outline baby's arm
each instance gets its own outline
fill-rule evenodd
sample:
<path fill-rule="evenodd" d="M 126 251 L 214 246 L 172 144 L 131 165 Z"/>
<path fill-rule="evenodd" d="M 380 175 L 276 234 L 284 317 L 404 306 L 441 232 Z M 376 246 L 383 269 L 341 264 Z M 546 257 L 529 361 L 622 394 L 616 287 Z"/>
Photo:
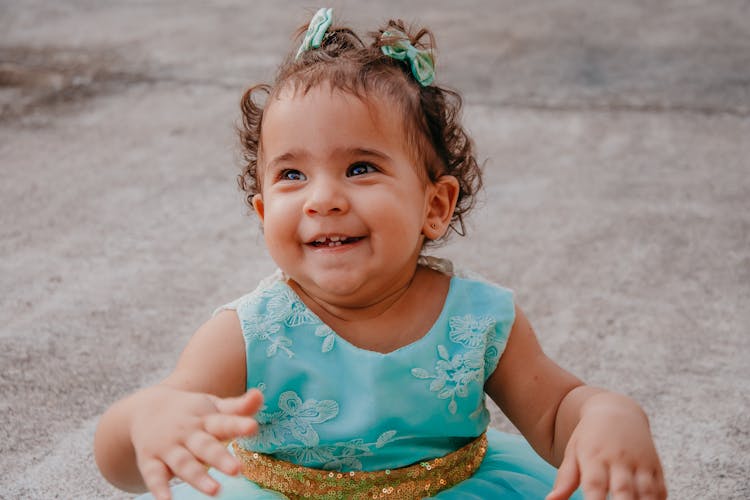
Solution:
<path fill-rule="evenodd" d="M 494 373 L 490 377 L 485 386 L 487 392 L 543 458 L 559 468 L 555 486 L 547 500 L 568 498 L 580 483 L 586 499 L 604 500 L 608 491 L 614 500 L 644 498 L 655 499 L 667 498 L 660 462 L 653 443 L 646 414 L 634 401 L 624 396 L 588 386 L 558 366 L 544 354 L 528 321 L 521 310 L 516 309 L 516 318 L 505 350 Z"/>
<path fill-rule="evenodd" d="M 161 383 L 137 392 L 112 405 L 102 417 L 97 428 L 94 445 L 96 461 L 103 475 L 116 486 L 129 491 L 141 491 L 146 487 L 158 498 L 169 498 L 168 480 L 176 475 L 198 489 L 208 494 L 217 493 L 219 485 L 206 472 L 205 463 L 233 476 L 239 471 L 239 464 L 220 441 L 256 432 L 257 423 L 251 418 L 262 404 L 262 397 L 258 391 L 245 392 L 246 368 L 245 349 L 239 322 L 235 312 L 225 311 L 210 320 L 197 331 L 183 352 L 174 371 Z"/>

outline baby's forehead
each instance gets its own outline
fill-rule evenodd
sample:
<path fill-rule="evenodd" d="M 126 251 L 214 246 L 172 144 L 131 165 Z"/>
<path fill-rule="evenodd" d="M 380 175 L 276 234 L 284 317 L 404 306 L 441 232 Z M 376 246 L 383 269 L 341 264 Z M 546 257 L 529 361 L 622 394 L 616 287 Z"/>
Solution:
<path fill-rule="evenodd" d="M 343 88 L 336 88 L 327 83 L 309 87 L 287 85 L 270 94 L 263 113 L 261 131 L 261 143 L 269 127 L 280 125 L 290 127 L 294 124 L 305 126 L 310 122 L 316 122 L 321 125 L 317 132 L 322 135 L 327 133 L 338 134 L 348 131 L 352 126 L 371 128 L 373 132 L 379 135 L 391 135 L 396 134 L 400 137 L 406 139 L 410 123 L 403 106 L 397 99 L 377 92 L 365 93 Z M 285 132 L 293 134 L 293 129 Z"/>
<path fill-rule="evenodd" d="M 410 124 L 402 105 L 398 100 L 380 93 L 371 93 L 367 95 L 347 89 L 335 88 L 328 84 L 309 87 L 287 85 L 271 93 L 265 107 L 258 149 L 259 169 L 277 155 L 296 148 L 295 142 L 299 137 L 302 129 L 309 133 L 310 127 L 315 127 L 315 133 L 322 143 L 336 143 L 338 137 L 350 135 L 355 138 L 339 151 L 368 150 L 371 144 L 386 144 L 401 151 L 410 158 L 410 162 L 420 171 L 425 169 L 425 156 L 419 140 L 415 140 L 415 129 Z M 362 143 L 357 143 L 358 138 L 363 139 Z"/>

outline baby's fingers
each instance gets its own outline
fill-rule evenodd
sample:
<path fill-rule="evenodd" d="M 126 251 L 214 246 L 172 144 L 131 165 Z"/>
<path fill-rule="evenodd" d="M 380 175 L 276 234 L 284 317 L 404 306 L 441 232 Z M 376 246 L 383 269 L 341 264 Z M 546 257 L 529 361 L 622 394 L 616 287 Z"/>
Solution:
<path fill-rule="evenodd" d="M 571 454 L 565 457 L 558 470 L 553 489 L 548 495 L 545 500 L 559 500 L 568 499 L 575 490 L 579 483 L 579 472 L 576 457 Z"/>
<path fill-rule="evenodd" d="M 168 482 L 171 478 L 171 473 L 165 464 L 154 458 L 148 459 L 138 459 L 138 466 L 145 485 L 152 494 L 155 500 L 171 500 L 171 495 Z"/>
<path fill-rule="evenodd" d="M 609 481 L 611 494 L 611 500 L 634 500 L 639 497 L 636 496 L 634 474 L 633 470 L 628 467 L 621 465 L 616 465 L 611 468 Z"/>
<path fill-rule="evenodd" d="M 636 473 L 635 480 L 635 486 L 638 494 L 638 498 L 642 500 L 663 500 L 667 498 L 667 493 L 663 478 L 661 471 L 654 472 L 647 470 L 640 470 Z"/>
<path fill-rule="evenodd" d="M 246 436 L 256 434 L 258 427 L 257 421 L 250 417 L 218 414 L 206 416 L 204 423 L 204 427 L 205 431 L 214 436 L 217 440 L 222 441 L 231 439 L 242 436 Z"/>
<path fill-rule="evenodd" d="M 215 468 L 228 475 L 234 476 L 240 471 L 240 464 L 238 460 L 230 454 L 225 446 L 216 440 L 216 438 L 206 433 L 193 434 L 186 442 L 186 447 L 198 460 L 207 465 Z"/>
<path fill-rule="evenodd" d="M 609 485 L 609 477 L 607 468 L 602 462 L 589 462 L 586 466 L 581 468 L 581 486 L 586 500 L 605 500 Z"/>
<path fill-rule="evenodd" d="M 180 478 L 198 490 L 213 497 L 218 491 L 221 485 L 208 475 L 206 467 L 195 458 L 186 448 L 180 447 L 176 447 L 169 452 L 164 458 L 165 464 L 170 468 L 174 475 Z"/>
<path fill-rule="evenodd" d="M 263 397 L 261 392 L 256 389 L 251 389 L 241 396 L 228 398 L 215 398 L 214 401 L 216 407 L 221 413 L 233 415 L 241 415 L 250 416 L 255 414 L 261 408 L 263 401 Z"/>

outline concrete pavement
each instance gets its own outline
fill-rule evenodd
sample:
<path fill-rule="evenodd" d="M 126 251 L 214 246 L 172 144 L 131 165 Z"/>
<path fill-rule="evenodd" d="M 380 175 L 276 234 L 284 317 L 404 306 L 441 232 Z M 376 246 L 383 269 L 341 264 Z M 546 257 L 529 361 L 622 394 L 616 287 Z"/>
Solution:
<path fill-rule="evenodd" d="M 438 44 L 438 80 L 464 93 L 466 121 L 486 162 L 486 186 L 482 201 L 470 218 L 468 238 L 457 238 L 437 252 L 514 289 L 548 354 L 590 383 L 631 394 L 647 408 L 673 498 L 742 499 L 750 497 L 750 364 L 750 2 L 740 0 L 721 2 L 513 2 L 509 1 L 425 2 L 329 2 L 339 17 L 366 31 L 388 16 L 420 21 L 434 30 Z M 128 498 L 99 478 L 90 450 L 97 417 L 114 400 L 166 374 L 191 334 L 217 306 L 245 292 L 272 269 L 254 218 L 248 217 L 235 184 L 238 151 L 233 129 L 243 88 L 270 77 L 279 58 L 290 46 L 289 36 L 318 5 L 305 2 L 180 1 L 176 2 L 0 1 L 0 303 L 0 498 Z M 498 413 L 494 425 L 510 428 Z"/>

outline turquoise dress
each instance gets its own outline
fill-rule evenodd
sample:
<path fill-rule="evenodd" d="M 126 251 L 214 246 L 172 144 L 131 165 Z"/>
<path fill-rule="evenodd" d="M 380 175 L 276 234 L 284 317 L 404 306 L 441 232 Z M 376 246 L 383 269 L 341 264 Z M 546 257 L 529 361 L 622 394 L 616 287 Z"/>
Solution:
<path fill-rule="evenodd" d="M 485 405 L 484 383 L 493 372 L 504 349 L 516 314 L 511 291 L 480 280 L 453 275 L 442 312 L 426 335 L 414 342 L 387 354 L 360 349 L 339 336 L 302 302 L 279 272 L 250 293 L 219 309 L 235 309 L 241 322 L 247 356 L 247 388 L 257 388 L 264 394 L 264 405 L 255 417 L 260 425 L 258 435 L 238 441 L 244 449 L 313 468 L 344 472 L 394 469 L 439 457 L 458 449 L 486 431 L 491 417 Z M 519 499 L 542 498 L 550 491 L 557 471 L 538 456 L 522 437 L 489 429 L 487 454 L 475 475 L 433 497 L 440 499 Z M 241 476 L 232 478 L 212 469 L 211 473 L 222 485 L 220 499 L 245 499 L 286 498 L 281 494 L 264 489 Z M 208 498 L 183 483 L 172 488 L 175 499 Z"/>

